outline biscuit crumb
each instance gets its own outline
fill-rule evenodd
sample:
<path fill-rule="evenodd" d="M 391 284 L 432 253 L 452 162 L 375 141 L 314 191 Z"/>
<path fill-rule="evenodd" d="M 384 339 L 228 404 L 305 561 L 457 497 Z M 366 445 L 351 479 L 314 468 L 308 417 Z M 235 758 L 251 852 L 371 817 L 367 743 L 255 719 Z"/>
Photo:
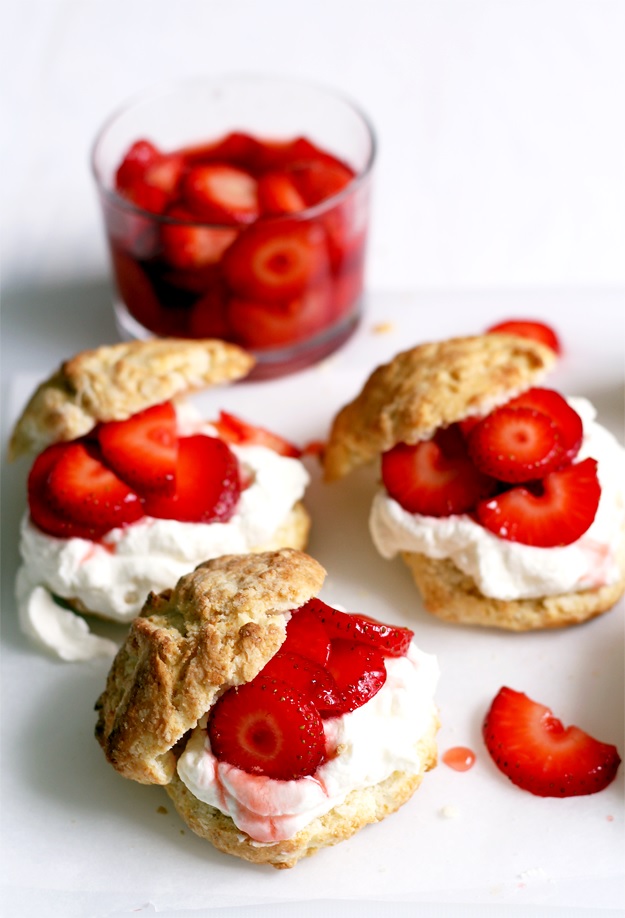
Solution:
<path fill-rule="evenodd" d="M 460 814 L 460 810 L 454 805 L 449 804 L 442 807 L 439 811 L 439 815 L 443 818 L 447 819 L 451 819 L 458 818 Z"/>
<path fill-rule="evenodd" d="M 168 811 L 166 807 L 162 805 L 161 805 L 157 807 L 156 812 L 159 814 L 167 815 Z"/>
<path fill-rule="evenodd" d="M 378 335 L 387 334 L 394 331 L 395 327 L 394 323 L 389 321 L 376 323 L 372 328 L 372 333 Z"/>

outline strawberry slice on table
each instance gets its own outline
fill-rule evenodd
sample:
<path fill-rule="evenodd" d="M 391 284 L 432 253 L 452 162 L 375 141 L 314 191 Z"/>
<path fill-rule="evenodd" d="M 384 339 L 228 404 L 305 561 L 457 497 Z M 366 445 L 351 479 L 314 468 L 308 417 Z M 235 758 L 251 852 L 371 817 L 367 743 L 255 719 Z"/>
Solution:
<path fill-rule="evenodd" d="M 327 662 L 330 651 L 330 639 L 318 617 L 305 607 L 294 610 L 287 624 L 286 631 L 286 639 L 280 648 L 281 652 L 297 654 L 305 657 L 324 667 Z"/>
<path fill-rule="evenodd" d="M 218 432 L 219 437 L 229 443 L 241 445 L 257 445 L 264 446 L 285 457 L 300 458 L 301 450 L 285 439 L 262 427 L 252 425 L 230 413 L 221 411 L 218 420 L 211 422 Z"/>
<path fill-rule="evenodd" d="M 262 175 L 258 182 L 258 202 L 261 213 L 266 216 L 274 216 L 295 213 L 306 209 L 306 203 L 296 187 L 290 175 L 285 172 L 273 172 Z"/>
<path fill-rule="evenodd" d="M 397 657 L 405 655 L 407 651 L 414 634 L 410 629 L 388 625 L 361 614 L 343 612 L 328 605 L 314 596 L 304 605 L 298 615 L 304 612 L 312 613 L 323 626 L 330 639 L 343 639 L 360 643 L 375 647 L 385 655 Z"/>
<path fill-rule="evenodd" d="M 263 678 L 281 681 L 291 686 L 312 702 L 322 716 L 332 716 L 341 704 L 341 696 L 334 679 L 327 669 L 304 656 L 289 652 L 281 648 L 265 666 L 261 673 Z"/>
<path fill-rule="evenodd" d="M 506 404 L 508 408 L 529 408 L 547 415 L 557 427 L 563 452 L 562 463 L 571 462 L 579 451 L 583 438 L 583 425 L 580 416 L 568 403 L 564 397 L 554 390 L 539 387 L 535 387 L 516 397 Z"/>
<path fill-rule="evenodd" d="M 487 333 L 498 333 L 511 334 L 529 338 L 537 341 L 549 347 L 559 356 L 562 352 L 562 347 L 559 339 L 556 333 L 548 324 L 536 320 L 520 319 L 509 319 L 493 325 L 487 329 Z"/>
<path fill-rule="evenodd" d="M 227 163 L 212 163 L 192 168 L 183 179 L 182 195 L 185 203 L 196 217 L 209 222 L 232 224 L 252 223 L 259 215 L 257 180 L 247 172 Z"/>
<path fill-rule="evenodd" d="M 176 488 L 171 496 L 155 494 L 145 495 L 144 509 L 147 516 L 197 523 L 227 522 L 235 511 L 241 490 L 238 462 L 226 443 L 219 439 L 200 435 L 179 438 L 176 471 Z"/>
<path fill-rule="evenodd" d="M 333 677 L 338 689 L 338 699 L 333 708 L 332 716 L 348 713 L 362 706 L 377 694 L 384 684 L 387 676 L 383 653 L 375 647 L 344 639 L 333 639 L 326 668 Z"/>
<path fill-rule="evenodd" d="M 287 683 L 264 677 L 262 673 L 249 683 L 228 690 L 211 709 L 207 728 L 213 754 L 219 759 L 252 774 L 264 775 L 277 780 L 294 780 L 314 773 L 323 760 L 325 753 L 325 736 L 321 716 L 310 700 Z"/>
<path fill-rule="evenodd" d="M 472 429 L 468 437 L 468 447 L 470 456 L 479 470 L 502 481 L 510 483 L 524 482 L 543 477 L 563 464 L 564 454 L 558 428 L 548 415 L 523 406 L 513 407 L 507 405 L 492 412 Z"/>
<path fill-rule="evenodd" d="M 215 264 L 219 261 L 226 250 L 237 237 L 237 231 L 233 229 L 198 225 L 190 212 L 182 207 L 176 206 L 166 213 L 174 222 L 165 222 L 161 228 L 161 241 L 163 257 L 169 264 L 181 269 L 196 269 Z"/>
<path fill-rule="evenodd" d="M 50 469 L 45 484 L 45 499 L 53 512 L 66 519 L 71 526 L 68 535 L 96 540 L 112 529 L 132 523 L 144 516 L 139 496 L 104 464 L 102 454 L 95 443 L 84 441 L 73 441 L 66 444 Z"/>
<path fill-rule="evenodd" d="M 123 421 L 114 421 L 103 424 L 96 431 L 104 459 L 121 479 L 142 495 L 149 493 L 172 495 L 176 489 L 176 470 L 178 455 L 178 441 L 175 409 L 170 401 L 150 407 Z"/>
<path fill-rule="evenodd" d="M 616 747 L 598 741 L 575 726 L 564 727 L 548 708 L 528 698 L 525 694 L 503 687 L 496 696 L 484 720 L 483 737 L 487 748 L 496 765 L 515 785 L 538 796 L 549 797 L 566 797 L 593 794 L 606 788 L 615 777 L 621 760 Z"/>
<path fill-rule="evenodd" d="M 591 525 L 596 515 L 602 490 L 597 475 L 597 462 L 592 457 L 581 462 L 550 473 L 541 480 L 525 486 L 519 485 L 503 493 L 482 501 L 477 506 L 477 517 L 481 525 L 503 539 L 534 546 L 547 548 L 571 544 L 581 537 Z"/>
<path fill-rule="evenodd" d="M 229 285 L 238 296 L 253 301 L 282 302 L 297 298 L 314 282 L 328 274 L 329 267 L 326 236 L 322 227 L 316 223 L 289 220 L 276 223 L 272 221 L 261 221 L 246 229 L 224 254 L 223 263 L 224 274 Z"/>
<path fill-rule="evenodd" d="M 437 434 L 434 439 L 411 445 L 403 443 L 398 444 L 382 455 L 382 479 L 388 493 L 408 512 L 437 517 L 466 513 L 473 509 L 480 499 L 493 492 L 496 485 L 494 480 L 477 469 L 464 450 L 458 452 L 457 439 L 454 437 L 454 450 L 445 449 L 444 438 L 446 434 Z"/>

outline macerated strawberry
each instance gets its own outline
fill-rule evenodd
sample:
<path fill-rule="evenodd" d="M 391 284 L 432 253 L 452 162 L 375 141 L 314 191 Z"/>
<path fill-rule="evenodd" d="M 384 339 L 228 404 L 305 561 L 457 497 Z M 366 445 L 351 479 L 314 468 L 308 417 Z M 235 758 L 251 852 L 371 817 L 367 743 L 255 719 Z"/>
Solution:
<path fill-rule="evenodd" d="M 477 469 L 466 453 L 452 451 L 448 456 L 436 437 L 432 440 L 419 442 L 413 445 L 400 443 L 382 455 L 382 480 L 389 494 L 408 512 L 437 517 L 466 513 L 474 509 L 480 499 L 493 492 L 496 485 L 494 480 Z"/>
<path fill-rule="evenodd" d="M 341 192 L 354 178 L 354 173 L 349 167 L 332 157 L 326 155 L 321 157 L 295 163 L 290 170 L 293 177 L 293 182 L 308 206 L 317 204 Z"/>
<path fill-rule="evenodd" d="M 125 191 L 144 177 L 147 168 L 157 162 L 162 157 L 160 151 L 149 141 L 145 139 L 140 139 L 133 143 L 125 155 L 115 174 L 115 185 L 118 190 Z"/>
<path fill-rule="evenodd" d="M 361 614 L 343 612 L 328 605 L 315 596 L 302 607 L 302 611 L 312 612 L 322 624 L 331 640 L 340 638 L 361 643 L 375 647 L 385 655 L 398 657 L 406 654 L 414 633 L 410 629 L 388 625 Z"/>
<path fill-rule="evenodd" d="M 387 675 L 382 652 L 375 647 L 349 640 L 332 639 L 330 653 L 326 667 L 335 680 L 339 693 L 339 698 L 332 715 L 344 714 L 359 708 L 375 696 L 385 683 Z"/>
<path fill-rule="evenodd" d="M 330 651 L 330 639 L 322 624 L 317 617 L 304 606 L 293 611 L 286 627 L 286 639 L 281 647 L 281 651 L 299 654 L 323 666 L 327 663 Z"/>
<path fill-rule="evenodd" d="M 487 333 L 498 333 L 511 334 L 529 338 L 537 341 L 550 347 L 556 354 L 560 354 L 562 350 L 559 339 L 555 331 L 547 324 L 536 320 L 518 319 L 511 319 L 492 325 L 487 329 Z"/>
<path fill-rule="evenodd" d="M 152 493 L 172 495 L 176 488 L 176 469 L 178 453 L 178 441 L 175 409 L 170 401 L 150 407 L 123 421 L 113 421 L 100 425 L 96 431 L 104 459 L 120 478 L 141 495 Z"/>
<path fill-rule="evenodd" d="M 188 522 L 227 522 L 235 511 L 241 490 L 238 462 L 226 443 L 219 439 L 200 435 L 179 438 L 176 471 L 176 489 L 171 496 L 153 494 L 145 496 L 144 503 L 145 513 L 149 516 Z"/>
<path fill-rule="evenodd" d="M 331 285 L 322 282 L 307 290 L 299 297 L 283 302 L 269 302 L 249 300 L 233 297 L 228 304 L 228 316 L 230 324 L 237 338 L 243 346 L 259 351 L 285 347 L 310 338 L 324 329 L 331 323 L 332 316 Z"/>
<path fill-rule="evenodd" d="M 262 175 L 258 182 L 258 202 L 261 213 L 268 216 L 274 216 L 298 212 L 306 209 L 306 203 L 298 191 L 289 174 L 285 172 L 273 172 Z"/>
<path fill-rule="evenodd" d="M 209 222 L 234 225 L 250 223 L 257 219 L 259 215 L 257 183 L 256 179 L 246 171 L 224 162 L 198 166 L 190 169 L 183 179 L 182 196 L 186 205 L 197 218 Z"/>
<path fill-rule="evenodd" d="M 185 169 L 184 157 L 178 153 L 162 155 L 148 164 L 143 176 L 144 181 L 149 185 L 163 191 L 171 198 L 176 194 L 178 185 Z"/>
<path fill-rule="evenodd" d="M 167 215 L 173 222 L 163 224 L 161 228 L 161 241 L 164 260 L 176 268 L 185 269 L 196 269 L 215 264 L 219 261 L 225 251 L 236 239 L 238 233 L 235 229 L 197 225 L 192 214 L 184 208 L 177 206 L 169 210 Z"/>
<path fill-rule="evenodd" d="M 220 411 L 218 419 L 212 422 L 212 426 L 216 428 L 220 438 L 229 443 L 241 445 L 257 445 L 264 446 L 286 457 L 299 458 L 302 451 L 293 444 L 280 436 L 262 427 L 251 424 L 230 413 Z"/>
<path fill-rule="evenodd" d="M 224 254 L 223 261 L 224 274 L 229 285 L 238 296 L 253 301 L 282 302 L 297 298 L 314 282 L 324 277 L 329 272 L 329 264 L 325 232 L 320 225 L 312 222 L 300 223 L 294 220 L 279 221 L 260 221 L 246 229 Z"/>
<path fill-rule="evenodd" d="M 486 746 L 497 767 L 517 786 L 538 796 L 549 797 L 565 797 L 593 794 L 606 788 L 615 777 L 621 760 L 615 746 L 599 742 L 575 726 L 564 727 L 548 708 L 528 698 L 525 694 L 503 687 L 496 696 L 484 720 L 483 735 Z"/>
<path fill-rule="evenodd" d="M 138 495 L 119 478 L 104 464 L 102 455 L 95 442 L 73 441 L 64 445 L 63 452 L 57 457 L 48 473 L 44 490 L 45 499 L 51 510 L 71 523 L 71 535 L 82 538 L 96 540 L 112 529 L 134 522 L 143 516 L 143 509 Z"/>
<path fill-rule="evenodd" d="M 579 415 L 558 392 L 550 389 L 535 387 L 516 397 L 506 404 L 509 408 L 530 408 L 548 415 L 551 420 L 557 427 L 563 452 L 562 463 L 571 462 L 579 451 L 583 438 L 583 424 Z"/>
<path fill-rule="evenodd" d="M 211 709 L 207 727 L 212 751 L 215 757 L 249 773 L 263 775 L 278 780 L 294 780 L 314 773 L 323 760 L 325 753 L 325 735 L 320 715 L 310 700 L 287 683 L 263 677 L 262 673 L 249 683 L 228 690 Z"/>
<path fill-rule="evenodd" d="M 581 462 L 550 473 L 540 481 L 524 486 L 520 485 L 494 497 L 481 501 L 477 506 L 477 518 L 482 525 L 499 537 L 507 540 L 540 547 L 553 547 L 571 544 L 581 537 L 588 529 L 594 520 L 600 500 L 601 488 L 597 475 L 597 462 L 592 457 Z"/>
<path fill-rule="evenodd" d="M 214 338 L 222 340 L 230 340 L 231 332 L 228 320 L 227 305 L 219 285 L 215 285 L 196 301 L 190 311 L 189 320 L 189 333 L 194 338 Z"/>
<path fill-rule="evenodd" d="M 342 698 L 334 679 L 327 669 L 304 656 L 286 651 L 283 646 L 266 665 L 261 672 L 262 678 L 277 680 L 287 683 L 309 699 L 315 706 L 322 716 L 332 716 L 342 703 Z"/>
<path fill-rule="evenodd" d="M 483 473 L 509 483 L 524 482 L 543 477 L 560 466 L 563 460 L 563 450 L 558 428 L 547 415 L 528 407 L 511 407 L 507 405 L 493 411 L 472 429 L 467 439 L 470 456 L 477 467 Z"/>

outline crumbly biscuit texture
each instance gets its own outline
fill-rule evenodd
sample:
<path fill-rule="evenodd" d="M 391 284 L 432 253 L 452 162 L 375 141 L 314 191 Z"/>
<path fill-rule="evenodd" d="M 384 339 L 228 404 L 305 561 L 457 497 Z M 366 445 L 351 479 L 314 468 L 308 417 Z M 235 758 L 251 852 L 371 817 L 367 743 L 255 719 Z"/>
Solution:
<path fill-rule="evenodd" d="M 177 758 L 175 746 L 227 688 L 251 681 L 285 641 L 286 633 L 286 612 L 296 608 L 318 593 L 325 577 L 325 571 L 312 557 L 290 548 L 275 552 L 225 556 L 205 563 L 180 579 L 174 589 L 149 596 L 140 617 L 134 620 L 126 640 L 114 660 L 105 688 L 96 705 L 99 715 L 95 734 L 110 763 L 124 776 L 142 783 L 167 784 L 174 776 Z"/>
<path fill-rule="evenodd" d="M 555 362 L 556 356 L 548 347 L 529 339 L 510 335 L 491 334 L 482 336 L 458 338 L 424 344 L 399 354 L 387 364 L 379 367 L 371 374 L 360 394 L 340 411 L 333 423 L 324 456 L 325 480 L 336 480 L 400 442 L 413 443 L 431 437 L 434 431 L 469 416 L 485 413 L 536 384 Z"/>
<path fill-rule="evenodd" d="M 322 848 L 334 845 L 349 838 L 366 825 L 380 821 L 400 808 L 418 788 L 425 773 L 436 765 L 437 757 L 435 736 L 439 721 L 434 717 L 431 729 L 419 742 L 419 754 L 421 766 L 418 773 L 393 772 L 386 780 L 372 786 L 353 790 L 341 804 L 314 820 L 290 839 L 272 844 L 256 844 L 237 828 L 232 820 L 218 810 L 196 799 L 176 775 L 166 789 L 181 816 L 194 832 L 222 851 L 255 863 L 267 864 L 280 869 L 293 867 L 300 859 L 314 854 Z"/>
<path fill-rule="evenodd" d="M 15 426 L 9 445 L 9 458 L 14 459 L 22 455 L 39 452 L 54 442 L 71 440 L 89 433 L 97 423 L 125 419 L 146 408 L 205 387 L 239 379 L 247 375 L 254 364 L 254 358 L 238 346 L 214 339 L 192 340 L 164 338 L 120 343 L 82 352 L 62 364 L 54 374 L 37 388 Z"/>

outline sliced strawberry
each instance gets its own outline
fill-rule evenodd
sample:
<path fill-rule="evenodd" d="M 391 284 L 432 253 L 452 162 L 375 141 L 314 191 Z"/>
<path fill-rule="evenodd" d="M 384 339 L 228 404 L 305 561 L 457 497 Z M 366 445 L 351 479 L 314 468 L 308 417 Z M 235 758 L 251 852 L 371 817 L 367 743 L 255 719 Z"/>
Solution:
<path fill-rule="evenodd" d="M 552 713 L 550 709 L 507 687 L 503 687 L 496 696 L 484 720 L 483 735 L 486 746 L 497 767 L 517 786 L 538 796 L 547 797 L 566 797 L 591 794 L 601 791 L 614 780 L 621 760 L 615 746 L 599 742 L 575 726 L 565 727 Z"/>
<path fill-rule="evenodd" d="M 314 773 L 323 760 L 325 753 L 325 735 L 320 715 L 308 698 L 286 683 L 260 675 L 250 682 L 227 691 L 211 709 L 208 724 L 208 733 L 213 753 L 218 760 L 227 762 L 249 773 L 263 775 L 278 780 L 294 780 Z"/>
<path fill-rule="evenodd" d="M 255 178 L 247 172 L 226 163 L 213 163 L 202 166 L 197 166 L 189 171 L 184 178 L 182 193 L 184 201 L 193 214 L 199 219 L 220 224 L 231 224 L 235 225 L 253 222 L 259 216 L 257 183 Z"/>
<path fill-rule="evenodd" d="M 148 164 L 144 173 L 143 178 L 147 185 L 160 189 L 170 198 L 176 194 L 179 182 L 184 172 L 185 164 L 183 156 L 178 153 L 164 154 Z"/>
<path fill-rule="evenodd" d="M 477 469 L 466 454 L 446 454 L 437 438 L 412 445 L 401 443 L 382 455 L 382 480 L 389 494 L 408 512 L 438 517 L 465 513 L 473 509 L 481 498 L 493 492 L 496 483 Z"/>
<path fill-rule="evenodd" d="M 233 243 L 237 236 L 237 231 L 233 229 L 203 226 L 195 223 L 193 215 L 186 209 L 174 206 L 166 215 L 176 222 L 164 223 L 161 229 L 161 240 L 164 259 L 176 268 L 185 269 L 196 269 L 216 264 L 229 246 Z"/>
<path fill-rule="evenodd" d="M 310 338 L 324 330 L 332 321 L 331 284 L 320 284 L 304 292 L 301 296 L 283 303 L 272 303 L 234 298 L 229 301 L 228 312 L 229 320 L 236 337 L 244 346 L 254 350 L 260 351 L 289 346 Z"/>
<path fill-rule="evenodd" d="M 334 707 L 334 715 L 347 713 L 363 705 L 377 694 L 386 681 L 387 674 L 382 653 L 375 647 L 348 640 L 334 639 L 331 643 L 331 650 L 326 668 L 333 677 L 339 690 L 339 701 Z"/>
<path fill-rule="evenodd" d="M 385 655 L 397 657 L 405 655 L 415 633 L 406 628 L 390 626 L 364 615 L 343 612 L 332 607 L 315 597 L 308 601 L 302 608 L 302 612 L 311 612 L 322 624 L 329 638 L 333 640 L 338 638 L 361 643 L 375 647 Z"/>
<path fill-rule="evenodd" d="M 294 213 L 304 210 L 307 205 L 287 172 L 274 172 L 262 175 L 258 182 L 258 204 L 263 215 L 272 216 Z"/>
<path fill-rule="evenodd" d="M 554 390 L 536 387 L 529 390 L 507 403 L 507 407 L 514 408 L 522 407 L 536 410 L 548 415 L 552 421 L 557 427 L 563 452 L 562 463 L 571 462 L 575 457 L 580 449 L 583 438 L 583 426 L 581 418 L 560 394 Z"/>
<path fill-rule="evenodd" d="M 301 451 L 293 444 L 276 434 L 262 427 L 252 425 L 229 413 L 221 411 L 218 420 L 211 422 L 217 430 L 220 438 L 229 443 L 244 445 L 256 445 L 265 446 L 283 456 L 297 458 L 301 457 Z"/>
<path fill-rule="evenodd" d="M 242 168 L 256 175 L 263 147 L 262 142 L 248 134 L 241 132 L 231 132 L 217 141 L 183 149 L 182 153 L 188 166 L 204 165 L 217 162 L 228 163 Z"/>
<path fill-rule="evenodd" d="M 51 470 L 58 460 L 66 451 L 68 444 L 64 443 L 57 443 L 50 446 L 37 456 L 29 473 L 27 485 L 28 503 L 32 522 L 45 533 L 62 538 L 70 538 L 72 534 L 72 524 L 63 516 L 50 507 L 47 494 L 48 478 Z"/>
<path fill-rule="evenodd" d="M 243 298 L 270 302 L 282 302 L 298 297 L 314 282 L 328 273 L 328 258 L 325 232 L 320 225 L 308 222 L 300 223 L 293 221 L 261 221 L 245 230 L 227 251 L 224 256 L 223 267 L 226 279 L 234 292 Z"/>
<path fill-rule="evenodd" d="M 178 441 L 176 425 L 176 412 L 171 402 L 153 406 L 122 421 L 114 421 L 103 424 L 99 427 L 97 433 L 104 460 L 120 478 L 141 495 L 152 493 L 171 495 L 176 491 L 176 469 L 178 454 Z"/>
<path fill-rule="evenodd" d="M 189 333 L 194 338 L 214 338 L 224 340 L 228 340 L 232 334 L 228 320 L 227 306 L 224 296 L 217 284 L 196 301 L 192 308 L 189 318 Z"/>
<path fill-rule="evenodd" d="M 294 183 L 307 205 L 312 206 L 328 199 L 341 192 L 354 179 L 354 172 L 349 167 L 330 156 L 325 156 L 297 163 L 291 168 Z"/>
<path fill-rule="evenodd" d="M 141 139 L 134 142 L 125 155 L 116 172 L 115 179 L 116 188 L 121 191 L 125 191 L 143 178 L 148 167 L 157 162 L 162 157 L 160 152 L 149 140 Z"/>
<path fill-rule="evenodd" d="M 150 495 L 144 499 L 145 513 L 150 516 L 187 522 L 227 522 L 235 511 L 241 489 L 237 460 L 227 445 L 220 439 L 198 435 L 179 439 L 178 458 L 176 469 L 176 489 L 172 496 Z"/>
<path fill-rule="evenodd" d="M 560 466 L 563 460 L 563 453 L 558 428 L 547 415 L 529 408 L 504 406 L 492 412 L 472 429 L 468 438 L 469 453 L 478 469 L 484 473 L 510 483 L 524 482 L 543 477 Z"/>
<path fill-rule="evenodd" d="M 298 654 L 305 657 L 322 666 L 326 665 L 330 651 L 330 639 L 319 618 L 305 607 L 293 611 L 286 629 L 286 639 L 281 648 L 281 652 Z"/>
<path fill-rule="evenodd" d="M 134 522 L 144 515 L 139 497 L 104 464 L 102 455 L 96 444 L 83 441 L 73 441 L 64 446 L 63 452 L 54 462 L 48 473 L 45 489 L 45 498 L 53 513 L 65 518 L 71 523 L 71 535 L 87 539 L 98 539 L 110 530 Z"/>
<path fill-rule="evenodd" d="M 560 342 L 558 337 L 554 330 L 547 324 L 536 320 L 513 319 L 501 322 L 491 326 L 487 329 L 487 333 L 497 333 L 510 334 L 529 338 L 550 347 L 557 355 L 561 354 L 562 350 Z"/>
<path fill-rule="evenodd" d="M 283 170 L 300 162 L 323 157 L 323 153 L 305 137 L 301 136 L 292 140 L 286 141 L 278 141 L 266 140 L 260 141 L 256 156 L 256 164 L 262 173 L 275 170 Z"/>
<path fill-rule="evenodd" d="M 167 316 L 158 299 L 148 276 L 138 262 L 125 252 L 113 246 L 111 253 L 116 284 L 118 288 L 121 299 L 133 317 L 148 330 L 156 334 L 164 334 Z"/>
<path fill-rule="evenodd" d="M 304 656 L 286 651 L 282 647 L 265 666 L 261 673 L 262 678 L 281 681 L 291 686 L 312 702 L 322 716 L 332 716 L 342 703 L 342 697 L 332 675 L 322 666 Z"/>
<path fill-rule="evenodd" d="M 479 503 L 477 507 L 477 518 L 483 526 L 501 538 L 511 541 L 541 547 L 551 547 L 568 545 L 580 538 L 588 529 L 594 520 L 600 500 L 601 489 L 597 475 L 597 461 L 589 458 L 581 462 L 551 473 L 539 482 L 534 482 L 528 486 L 519 486 Z"/>

